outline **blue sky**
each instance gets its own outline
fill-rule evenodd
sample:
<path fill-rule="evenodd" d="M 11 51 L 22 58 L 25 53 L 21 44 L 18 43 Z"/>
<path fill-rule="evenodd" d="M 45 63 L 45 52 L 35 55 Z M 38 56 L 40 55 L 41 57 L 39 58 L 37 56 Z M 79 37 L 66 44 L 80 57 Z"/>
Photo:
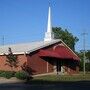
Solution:
<path fill-rule="evenodd" d="M 46 31 L 47 25 L 48 6 L 48 0 L 0 0 L 0 44 L 2 44 L 2 38 L 4 34 L 5 39 L 4 43 L 7 44 L 22 43 L 34 41 L 38 41 L 43 40 L 45 31 Z M 86 37 L 86 49 L 90 49 L 90 13 L 90 0 L 51 0 L 50 3 L 51 1 L 52 19 L 52 26 L 58 27 L 67 28 L 71 33 L 79 38 L 79 42 L 76 45 L 76 50 L 84 49 L 83 48 L 83 38 L 81 34 L 82 33 L 85 31 L 89 34 Z"/>

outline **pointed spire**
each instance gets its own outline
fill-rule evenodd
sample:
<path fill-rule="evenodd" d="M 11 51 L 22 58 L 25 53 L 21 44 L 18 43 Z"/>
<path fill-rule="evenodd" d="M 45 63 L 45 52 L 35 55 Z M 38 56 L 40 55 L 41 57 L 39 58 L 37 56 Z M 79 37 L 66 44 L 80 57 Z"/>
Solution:
<path fill-rule="evenodd" d="M 51 9 L 49 5 L 48 17 L 48 21 L 47 28 L 47 32 L 52 32 L 51 21 Z"/>
<path fill-rule="evenodd" d="M 51 10 L 50 3 L 49 1 L 49 5 L 48 18 L 47 29 L 47 33 L 46 31 L 44 41 L 51 41 L 53 38 L 52 30 L 51 19 Z"/>

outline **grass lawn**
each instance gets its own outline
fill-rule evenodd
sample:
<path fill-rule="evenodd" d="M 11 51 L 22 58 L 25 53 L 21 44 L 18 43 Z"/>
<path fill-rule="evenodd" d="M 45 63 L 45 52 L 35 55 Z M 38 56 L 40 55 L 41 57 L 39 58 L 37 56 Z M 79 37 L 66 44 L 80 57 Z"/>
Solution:
<path fill-rule="evenodd" d="M 90 74 L 85 74 L 87 75 L 52 75 L 44 76 L 36 77 L 32 80 L 40 80 L 53 81 L 79 81 L 86 80 L 90 80 Z"/>
<path fill-rule="evenodd" d="M 62 82 L 70 82 L 83 81 L 90 81 L 90 73 L 88 73 L 84 75 L 82 74 L 84 73 L 81 73 L 77 75 L 48 75 L 35 77 L 31 80 L 30 79 L 29 83 L 36 84 L 45 84 L 48 83 L 46 84 L 50 83 L 48 84 L 54 83 L 54 84 Z"/>

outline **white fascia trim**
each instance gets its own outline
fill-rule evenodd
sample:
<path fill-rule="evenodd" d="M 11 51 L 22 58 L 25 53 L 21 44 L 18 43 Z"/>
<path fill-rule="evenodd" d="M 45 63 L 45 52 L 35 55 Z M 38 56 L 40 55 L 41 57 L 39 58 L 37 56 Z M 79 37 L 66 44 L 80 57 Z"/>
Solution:
<path fill-rule="evenodd" d="M 15 55 L 19 54 L 17 55 L 22 54 L 29 54 L 26 52 L 16 52 L 12 54 L 17 54 Z M 1 56 L 6 55 L 8 55 L 8 53 L 0 53 Z"/>

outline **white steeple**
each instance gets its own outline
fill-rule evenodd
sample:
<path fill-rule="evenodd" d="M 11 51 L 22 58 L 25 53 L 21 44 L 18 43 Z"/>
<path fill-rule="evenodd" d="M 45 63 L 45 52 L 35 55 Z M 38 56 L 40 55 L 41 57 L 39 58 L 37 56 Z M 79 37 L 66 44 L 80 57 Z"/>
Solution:
<path fill-rule="evenodd" d="M 51 7 L 49 5 L 48 17 L 47 30 L 45 33 L 45 36 L 44 41 L 51 41 L 52 40 L 54 36 L 52 32 L 52 31 L 51 18 Z"/>
<path fill-rule="evenodd" d="M 51 7 L 49 5 L 48 17 L 48 21 L 47 28 L 47 32 L 51 32 L 52 31 L 51 22 Z"/>

